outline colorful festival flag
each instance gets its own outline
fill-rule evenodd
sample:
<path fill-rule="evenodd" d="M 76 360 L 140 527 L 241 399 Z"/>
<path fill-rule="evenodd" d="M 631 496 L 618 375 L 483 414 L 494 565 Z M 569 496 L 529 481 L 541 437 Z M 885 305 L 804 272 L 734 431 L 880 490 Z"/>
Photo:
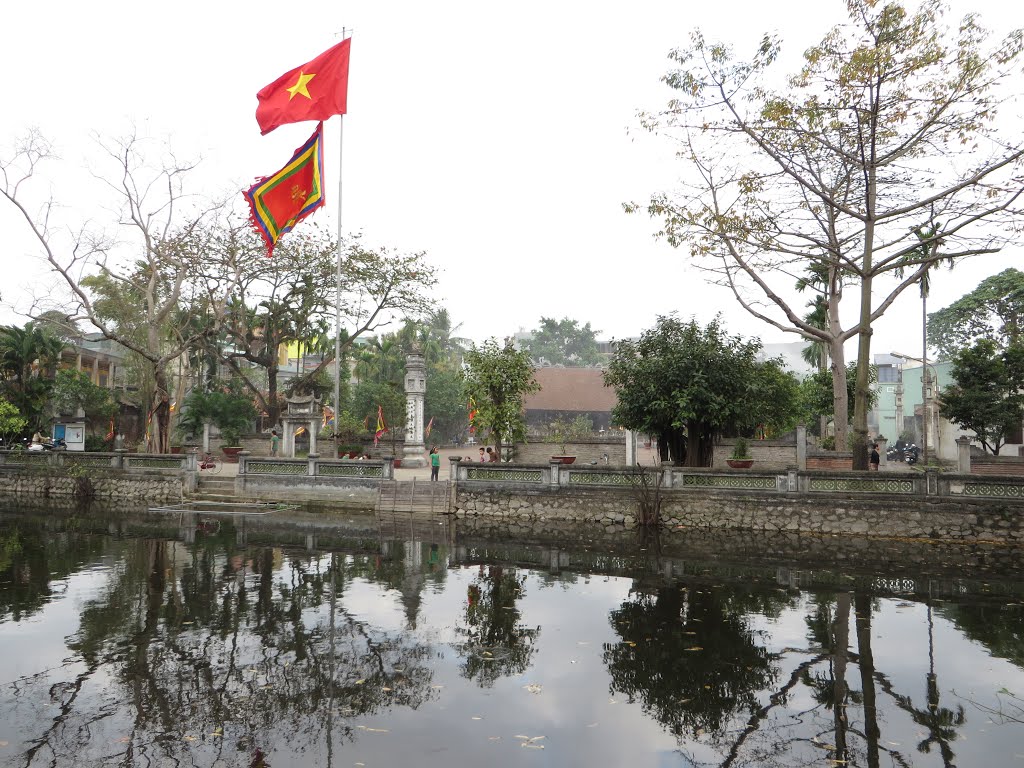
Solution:
<path fill-rule="evenodd" d="M 378 404 L 378 411 L 377 420 L 374 443 L 375 447 L 377 445 L 380 439 L 388 430 L 385 424 L 383 413 L 382 406 Z"/>
<path fill-rule="evenodd" d="M 468 411 L 469 431 L 472 435 L 476 430 L 474 423 L 478 410 L 474 398 L 470 396 L 468 404 Z"/>
<path fill-rule="evenodd" d="M 252 223 L 266 243 L 268 257 L 272 255 L 274 247 L 283 235 L 288 232 L 300 221 L 324 204 L 322 181 L 323 177 L 323 126 L 321 122 L 311 137 L 297 149 L 288 163 L 272 176 L 261 178 L 243 194 L 250 206 Z"/>
<path fill-rule="evenodd" d="M 321 121 L 335 115 L 345 114 L 347 109 L 347 92 L 351 38 L 334 46 L 307 63 L 289 71 L 262 89 L 257 94 L 258 103 L 256 117 L 263 136 L 281 125 L 297 122 L 314 120 Z"/>
<path fill-rule="evenodd" d="M 426 426 L 424 432 L 424 437 L 428 439 L 431 431 L 434 418 L 432 416 L 431 418 Z"/>

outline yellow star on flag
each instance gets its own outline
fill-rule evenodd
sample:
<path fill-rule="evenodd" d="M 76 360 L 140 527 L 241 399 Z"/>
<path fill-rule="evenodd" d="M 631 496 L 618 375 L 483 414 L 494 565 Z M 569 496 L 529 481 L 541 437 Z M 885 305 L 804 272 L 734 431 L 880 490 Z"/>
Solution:
<path fill-rule="evenodd" d="M 307 89 L 307 85 L 312 78 L 316 76 L 315 73 L 311 74 L 306 74 L 300 71 L 298 79 L 294 85 L 286 89 L 290 94 L 289 101 L 298 94 L 301 94 L 307 98 L 312 99 Z"/>

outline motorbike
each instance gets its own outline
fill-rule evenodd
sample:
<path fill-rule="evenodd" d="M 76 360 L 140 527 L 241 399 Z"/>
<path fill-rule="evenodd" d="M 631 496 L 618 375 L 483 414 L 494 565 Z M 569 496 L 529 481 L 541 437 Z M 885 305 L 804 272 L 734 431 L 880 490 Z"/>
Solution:
<path fill-rule="evenodd" d="M 915 444 L 911 444 L 905 448 L 903 458 L 906 463 L 910 465 L 917 464 L 919 457 L 919 449 Z"/>

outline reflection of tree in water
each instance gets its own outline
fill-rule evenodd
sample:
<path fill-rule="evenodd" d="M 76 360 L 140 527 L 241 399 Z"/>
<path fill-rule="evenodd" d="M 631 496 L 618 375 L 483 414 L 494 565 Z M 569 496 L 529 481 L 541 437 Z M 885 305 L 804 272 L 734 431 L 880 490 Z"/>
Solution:
<path fill-rule="evenodd" d="M 791 598 L 741 594 L 725 586 L 688 588 L 674 585 L 632 595 L 632 599 L 610 614 L 611 622 L 623 642 L 604 646 L 604 658 L 611 677 L 611 694 L 622 693 L 631 701 L 639 699 L 644 709 L 681 741 L 707 733 L 720 737 L 732 718 L 757 707 L 758 693 L 769 687 L 778 676 L 776 657 L 758 644 L 758 632 L 750 628 L 747 616 L 758 607 L 774 612 Z"/>
<path fill-rule="evenodd" d="M 525 575 L 520 575 L 518 571 L 497 566 L 481 566 L 478 574 L 468 588 L 465 616 L 466 627 L 456 627 L 456 632 L 465 639 L 456 649 L 465 658 L 461 672 L 466 678 L 474 680 L 482 687 L 489 687 L 502 676 L 520 674 L 528 668 L 541 627 L 526 628 L 521 622 L 521 613 L 516 602 L 524 595 Z"/>
<path fill-rule="evenodd" d="M 15 706 L 34 708 L 26 723 L 49 723 L 33 740 L 24 763 L 82 764 L 102 754 L 107 761 L 208 764 L 226 754 L 268 752 L 280 743 L 297 750 L 316 749 L 325 738 L 328 709 L 336 717 L 367 715 L 397 706 L 417 707 L 431 696 L 432 673 L 423 661 L 433 653 L 432 648 L 370 629 L 336 603 L 333 629 L 327 619 L 330 598 L 358 570 L 364 575 L 375 559 L 359 556 L 329 560 L 309 556 L 284 558 L 273 548 L 222 553 L 207 547 L 148 540 L 129 542 L 120 570 L 114 572 L 104 594 L 84 605 L 79 633 L 67 644 L 77 655 L 61 670 L 18 681 Z M 355 733 L 349 724 L 333 728 L 334 739 L 351 740 Z"/>

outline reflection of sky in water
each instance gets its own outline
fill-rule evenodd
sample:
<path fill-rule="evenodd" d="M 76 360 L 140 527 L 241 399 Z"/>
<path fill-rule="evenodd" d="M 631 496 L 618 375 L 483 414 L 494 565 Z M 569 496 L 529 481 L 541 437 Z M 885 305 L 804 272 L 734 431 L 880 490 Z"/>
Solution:
<path fill-rule="evenodd" d="M 335 697 L 333 765 L 524 765 L 660 767 L 719 764 L 751 716 L 744 709 L 727 718 L 723 732 L 691 734 L 680 743 L 637 701 L 611 691 L 604 650 L 623 641 L 609 614 L 637 598 L 632 578 L 503 571 L 522 578 L 522 593 L 515 602 L 519 627 L 537 629 L 526 669 L 503 672 L 487 685 L 466 677 L 467 603 L 490 567 L 454 566 L 442 575 L 409 566 L 392 581 L 374 570 L 373 558 L 345 558 L 363 569 L 339 581 L 335 626 L 339 667 L 348 654 L 370 649 L 359 668 L 369 678 L 375 663 L 391 664 L 397 649 L 419 649 L 411 663 L 429 672 L 417 707 L 386 704 L 366 716 L 352 712 L 343 697 Z M 56 712 L 49 688 L 83 671 L 82 661 L 66 644 L 78 635 L 80 611 L 87 605 L 102 604 L 122 570 L 104 561 L 50 583 L 53 597 L 22 621 L 0 620 L 0 742 L 0 765 L 24 764 L 24 752 Z M 831 593 L 787 592 L 762 583 L 748 589 L 777 597 L 773 615 L 750 613 L 740 617 L 755 645 L 770 651 L 776 675 L 771 688 L 755 692 L 756 704 L 766 709 L 760 727 L 747 734 L 736 765 L 825 764 L 830 753 L 810 740 L 830 745 L 833 714 L 798 677 L 781 701 L 771 695 L 824 649 L 812 641 L 806 620 Z M 924 754 L 916 746 L 928 733 L 907 709 L 928 711 L 929 631 L 927 606 L 906 599 L 872 598 L 871 634 L 883 766 L 894 762 L 885 750 L 896 750 L 913 766 L 943 765 L 937 746 Z M 997 725 L 966 699 L 997 707 L 996 691 L 1004 686 L 1024 693 L 1024 672 L 963 633 L 933 607 L 931 641 L 941 707 L 954 711 L 963 705 L 967 723 L 954 728 L 951 745 L 957 765 L 1004 765 L 1020 760 L 1023 725 Z M 241 723 L 226 721 L 224 736 L 190 730 L 187 705 L 178 715 L 182 731 L 171 738 L 195 740 L 176 748 L 200 764 L 245 764 L 254 745 L 266 751 L 270 765 L 325 766 L 326 691 L 310 691 L 318 701 L 296 724 L 284 718 L 255 733 L 242 733 Z M 123 752 L 125 740 L 139 739 L 143 746 L 167 735 L 155 732 L 132 735 L 133 707 L 127 664 L 138 627 L 118 627 L 106 659 L 75 700 L 78 715 L 105 713 L 85 733 L 92 757 Z M 303 662 L 290 648 L 269 648 L 250 613 L 236 637 L 227 640 L 198 622 L 180 627 L 179 645 L 203 650 L 183 663 L 200 668 L 209 659 L 216 689 L 223 678 L 253 679 Z M 850 765 L 866 765 L 865 722 L 861 699 L 860 643 L 852 593 L 846 640 Z M 299 583 L 291 568 L 293 560 L 309 572 L 327 573 L 331 557 L 297 552 L 275 557 L 275 601 Z M 312 601 L 297 611 L 302 630 L 325 661 L 329 606 Z M 240 580 L 223 554 L 212 564 L 213 604 L 236 599 Z M 200 567 L 184 546 L 171 544 L 166 591 L 185 592 L 185 572 Z M 746 596 L 745 587 L 707 582 L 691 587 L 706 596 Z M 285 643 L 297 633 L 285 607 L 277 618 L 283 628 L 270 645 Z M 168 638 L 165 618 L 154 636 L 144 639 L 156 655 Z M 261 575 L 247 565 L 244 585 L 254 602 Z M 826 658 L 809 669 L 826 680 L 833 667 Z M 17 680 L 28 693 L 13 701 L 11 682 Z M 761 753 L 774 754 L 774 763 L 758 763 Z M 47 670 L 34 687 L 24 679 Z M 146 582 L 140 578 L 135 597 L 145 594 Z M 125 557 L 138 544 L 125 541 Z M 907 698 L 899 703 L 887 690 Z"/>

